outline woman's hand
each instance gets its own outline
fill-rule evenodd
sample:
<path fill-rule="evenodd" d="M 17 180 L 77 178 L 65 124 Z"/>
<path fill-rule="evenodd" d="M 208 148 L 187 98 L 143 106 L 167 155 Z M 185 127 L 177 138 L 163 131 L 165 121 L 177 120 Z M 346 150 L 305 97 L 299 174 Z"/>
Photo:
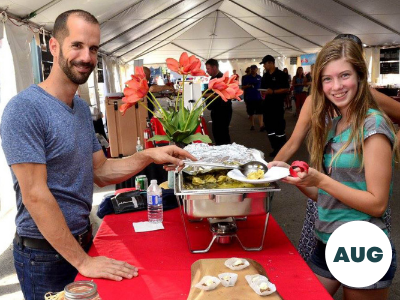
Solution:
<path fill-rule="evenodd" d="M 285 162 L 281 161 L 271 161 L 273 162 L 269 162 L 267 166 L 268 168 L 269 169 L 275 166 L 280 167 L 290 168 L 290 165 Z"/>
<path fill-rule="evenodd" d="M 298 177 L 295 177 L 289 176 L 282 179 L 283 182 L 287 183 L 301 187 L 317 187 L 319 184 L 322 178 L 323 174 L 315 169 L 313 168 L 309 168 L 307 173 L 306 169 L 303 171 L 299 169 L 295 168 L 294 170 L 297 174 Z"/>

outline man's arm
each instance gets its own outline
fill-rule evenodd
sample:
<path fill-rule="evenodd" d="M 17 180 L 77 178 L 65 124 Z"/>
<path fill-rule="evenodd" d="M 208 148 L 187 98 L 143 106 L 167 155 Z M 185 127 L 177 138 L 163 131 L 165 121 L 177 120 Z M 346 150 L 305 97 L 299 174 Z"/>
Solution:
<path fill-rule="evenodd" d="M 125 262 L 115 260 L 104 257 L 92 257 L 88 256 L 72 235 L 67 225 L 62 212 L 56 200 L 47 185 L 47 172 L 46 165 L 42 164 L 26 163 L 12 165 L 12 169 L 18 180 L 19 185 L 21 189 L 23 203 L 33 219 L 39 230 L 47 241 L 53 246 L 56 251 L 60 254 L 84 276 L 95 278 L 105 278 L 119 281 L 125 278 L 131 278 L 138 275 L 136 267 L 132 266 Z"/>
<path fill-rule="evenodd" d="M 375 100 L 384 112 L 390 117 L 392 121 L 400 125 L 400 102 L 398 102 L 390 97 L 370 87 L 370 90 Z M 397 133 L 398 144 L 399 143 L 400 145 L 400 129 Z"/>
<path fill-rule="evenodd" d="M 178 166 L 181 170 L 183 166 L 182 159 L 188 158 L 192 160 L 198 160 L 188 152 L 176 146 L 165 146 L 163 147 L 153 148 L 138 152 L 128 157 L 120 159 L 107 159 L 104 155 L 103 151 L 98 151 L 93 154 L 94 182 L 101 187 L 106 185 L 119 183 L 130 178 L 142 170 L 148 165 L 153 162 L 157 164 L 164 164 L 168 163 L 173 165 L 169 167 L 163 167 L 167 170 L 173 170 Z"/>

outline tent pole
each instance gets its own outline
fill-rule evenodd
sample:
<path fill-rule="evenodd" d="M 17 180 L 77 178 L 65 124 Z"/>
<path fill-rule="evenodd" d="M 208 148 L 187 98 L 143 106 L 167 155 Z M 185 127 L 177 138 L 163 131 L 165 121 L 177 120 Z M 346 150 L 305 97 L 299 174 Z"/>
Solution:
<path fill-rule="evenodd" d="M 216 14 L 214 21 L 214 25 L 212 33 L 210 36 L 211 36 L 211 39 L 208 51 L 207 58 L 208 59 L 210 59 L 210 56 L 213 43 L 214 39 L 215 35 L 216 37 L 215 31 L 216 33 L 216 29 L 218 17 L 219 9 L 218 11 L 217 9 Z"/>
<path fill-rule="evenodd" d="M 26 16 L 21 19 L 24 20 L 28 20 L 34 17 L 35 17 L 42 12 L 53 6 L 59 2 L 63 1 L 61 0 L 53 0 L 42 6 L 38 9 L 34 11 L 33 11 Z"/>

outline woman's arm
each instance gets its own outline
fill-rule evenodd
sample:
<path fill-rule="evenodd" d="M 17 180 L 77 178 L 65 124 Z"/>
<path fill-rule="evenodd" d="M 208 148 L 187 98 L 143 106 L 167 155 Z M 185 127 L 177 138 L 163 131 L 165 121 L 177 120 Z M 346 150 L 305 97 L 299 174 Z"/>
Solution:
<path fill-rule="evenodd" d="M 399 125 L 400 125 L 400 102 L 398 102 L 390 97 L 370 87 L 370 90 L 374 98 L 384 112 L 390 117 L 392 121 Z M 400 142 L 400 129 L 397 133 L 397 137 L 399 144 Z"/>
<path fill-rule="evenodd" d="M 299 118 L 296 124 L 293 132 L 290 138 L 280 150 L 274 160 L 281 161 L 288 161 L 294 154 L 299 148 L 305 138 L 310 127 L 311 113 L 311 98 L 312 97 L 308 96 L 305 101 L 300 113 Z"/>
<path fill-rule="evenodd" d="M 292 86 L 297 86 L 298 84 L 296 82 L 296 76 L 294 76 L 292 80 Z"/>
<path fill-rule="evenodd" d="M 381 134 L 375 134 L 365 140 L 364 155 L 364 166 L 367 189 L 367 191 L 358 190 L 347 186 L 312 168 L 309 169 L 308 173 L 298 173 L 299 178 L 289 177 L 285 178 L 285 182 L 297 185 L 300 189 L 313 186 L 318 187 L 348 206 L 375 217 L 381 217 L 386 210 L 389 194 L 392 171 L 392 154 L 391 145 L 387 137 Z"/>
<path fill-rule="evenodd" d="M 398 102 L 390 97 L 372 88 L 370 88 L 370 90 L 374 98 L 381 108 L 392 120 L 398 124 L 400 124 L 400 102 Z"/>

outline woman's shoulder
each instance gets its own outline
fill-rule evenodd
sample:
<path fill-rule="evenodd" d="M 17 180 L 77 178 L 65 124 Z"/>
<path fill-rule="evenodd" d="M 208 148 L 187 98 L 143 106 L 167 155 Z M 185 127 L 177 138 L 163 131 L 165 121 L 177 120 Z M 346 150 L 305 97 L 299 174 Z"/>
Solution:
<path fill-rule="evenodd" d="M 392 129 L 391 125 L 389 124 L 390 120 L 387 119 L 389 118 L 385 118 L 384 114 L 380 111 L 376 109 L 369 109 L 367 113 L 367 115 L 364 121 L 364 137 L 366 138 L 372 135 L 377 133 L 386 135 L 389 139 L 393 142 L 395 134 Z"/>
<path fill-rule="evenodd" d="M 381 122 L 386 122 L 386 120 L 384 117 L 383 113 L 379 110 L 370 108 L 371 109 L 368 109 L 366 117 L 364 123 L 370 122 L 372 121 L 380 123 Z"/>

